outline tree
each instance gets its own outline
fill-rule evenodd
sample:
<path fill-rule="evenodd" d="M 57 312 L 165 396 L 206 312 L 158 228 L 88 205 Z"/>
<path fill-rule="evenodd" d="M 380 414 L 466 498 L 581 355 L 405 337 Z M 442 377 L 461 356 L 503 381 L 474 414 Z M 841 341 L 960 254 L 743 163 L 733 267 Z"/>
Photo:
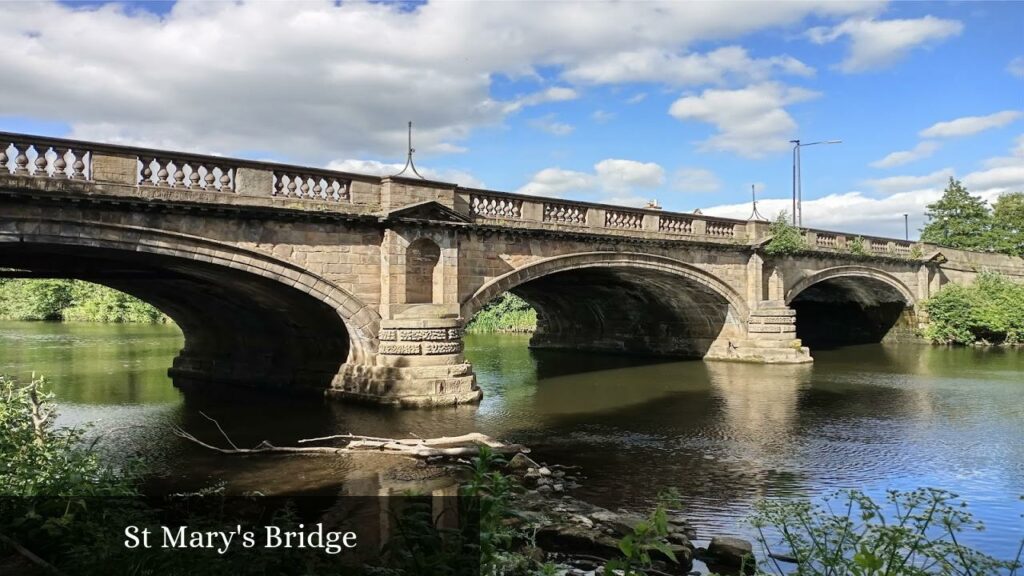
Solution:
<path fill-rule="evenodd" d="M 941 199 L 927 206 L 928 223 L 922 231 L 921 237 L 922 241 L 955 248 L 984 250 L 991 249 L 992 215 L 985 201 L 970 194 L 960 181 L 951 177 Z"/>
<path fill-rule="evenodd" d="M 993 247 L 996 251 L 1016 256 L 1024 256 L 1024 191 L 1001 194 L 993 205 L 993 232 L 992 237 Z"/>

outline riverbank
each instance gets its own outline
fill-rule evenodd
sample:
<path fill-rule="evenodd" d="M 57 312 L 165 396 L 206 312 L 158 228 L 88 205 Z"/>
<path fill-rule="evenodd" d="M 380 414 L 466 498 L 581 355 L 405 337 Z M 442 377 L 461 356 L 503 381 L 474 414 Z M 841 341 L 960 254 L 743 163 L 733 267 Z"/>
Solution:
<path fill-rule="evenodd" d="M 104 286 L 78 280 L 56 279 L 0 279 L 0 320 L 35 321 L 94 322 L 103 323 L 171 323 L 171 319 L 153 306 L 129 295 Z"/>
<path fill-rule="evenodd" d="M 470 333 L 531 333 L 535 331 L 537 322 L 537 313 L 526 301 L 512 293 L 506 292 L 489 303 L 475 315 L 466 326 L 466 331 Z"/>

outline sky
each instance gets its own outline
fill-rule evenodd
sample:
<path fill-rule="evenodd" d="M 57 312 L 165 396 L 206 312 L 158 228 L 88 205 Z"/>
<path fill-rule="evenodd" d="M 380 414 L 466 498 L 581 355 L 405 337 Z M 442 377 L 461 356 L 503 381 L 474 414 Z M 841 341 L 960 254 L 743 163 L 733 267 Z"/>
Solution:
<path fill-rule="evenodd" d="M 803 221 L 810 227 L 903 237 L 903 214 L 909 214 L 912 238 L 924 223 L 925 205 L 937 199 L 951 175 L 988 201 L 1024 185 L 1024 3 L 1010 2 L 532 2 L 27 2 L 0 3 L 0 130 L 271 160 L 381 175 L 396 173 L 405 161 L 407 121 L 414 121 L 415 164 L 427 178 L 510 192 L 636 206 L 655 200 L 666 209 L 748 218 L 752 184 L 757 191 L 759 211 L 770 218 L 789 207 L 792 187 L 792 141 L 842 140 L 840 144 L 802 147 Z"/>

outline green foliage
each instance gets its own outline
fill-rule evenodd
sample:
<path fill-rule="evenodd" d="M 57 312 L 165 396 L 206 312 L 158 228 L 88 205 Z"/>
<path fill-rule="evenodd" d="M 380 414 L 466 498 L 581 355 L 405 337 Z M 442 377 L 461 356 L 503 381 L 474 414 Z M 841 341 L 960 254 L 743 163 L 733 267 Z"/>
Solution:
<path fill-rule="evenodd" d="M 478 311 L 468 324 L 466 330 L 472 333 L 518 332 L 533 332 L 536 328 L 537 314 L 533 307 L 520 297 L 510 292 L 505 292 Z"/>
<path fill-rule="evenodd" d="M 970 194 L 960 181 L 951 177 L 941 199 L 928 205 L 926 214 L 930 220 L 922 231 L 921 241 L 957 248 L 974 249 L 987 249 L 992 224 L 990 211 L 985 201 Z"/>
<path fill-rule="evenodd" d="M 605 576 L 646 576 L 646 570 L 651 568 L 653 563 L 652 552 L 658 552 L 673 562 L 679 562 L 666 539 L 669 534 L 667 512 L 667 507 L 679 507 L 679 496 L 674 492 L 659 493 L 657 506 L 647 519 L 636 524 L 631 534 L 624 536 L 618 544 L 623 556 L 606 563 L 604 570 Z"/>
<path fill-rule="evenodd" d="M 493 574 L 500 564 L 505 561 L 505 552 L 510 549 L 515 533 L 504 521 L 510 516 L 509 501 L 514 490 L 510 479 L 499 471 L 492 471 L 496 466 L 504 464 L 503 457 L 495 454 L 488 446 L 481 446 L 478 455 L 471 460 L 470 479 L 461 488 L 462 495 L 472 497 L 478 508 L 475 512 L 479 519 L 481 562 L 481 574 Z"/>
<path fill-rule="evenodd" d="M 804 236 L 799 228 L 792 226 L 787 220 L 787 212 L 781 211 L 770 225 L 770 232 L 771 238 L 765 247 L 765 252 L 770 255 L 783 255 L 796 253 L 806 249 L 806 242 Z"/>
<path fill-rule="evenodd" d="M 937 343 L 968 344 L 979 342 L 998 344 L 1021 344 L 1024 339 L 1024 286 L 995 273 L 982 273 L 973 285 L 946 285 L 932 298 L 923 303 L 923 308 L 929 316 L 929 324 L 925 331 L 925 337 Z"/>
<path fill-rule="evenodd" d="M 120 323 L 160 323 L 169 322 L 169 318 L 153 306 L 126 294 L 107 287 L 78 280 L 22 279 L 0 280 L 0 319 L 11 320 L 43 320 Z"/>
<path fill-rule="evenodd" d="M 861 236 L 857 236 L 847 240 L 846 249 L 850 254 L 857 255 L 865 255 L 868 253 L 865 241 Z"/>
<path fill-rule="evenodd" d="M 992 238 L 993 244 L 992 248 L 999 252 L 1016 256 L 1024 256 L 1024 192 L 1014 192 L 1000 195 L 994 204 L 992 212 L 993 218 L 992 227 L 993 231 Z"/>
<path fill-rule="evenodd" d="M 935 489 L 919 489 L 909 492 L 889 491 L 884 504 L 880 505 L 862 492 L 854 490 L 840 492 L 827 499 L 823 506 L 797 501 L 761 501 L 750 521 L 758 531 L 760 543 L 769 554 L 781 552 L 796 559 L 795 568 L 784 568 L 777 562 L 761 566 L 770 573 L 804 576 L 924 576 L 988 576 L 1013 571 L 1019 564 L 1020 557 L 1013 561 L 1001 561 L 959 543 L 958 536 L 967 530 L 983 529 L 953 493 Z"/>

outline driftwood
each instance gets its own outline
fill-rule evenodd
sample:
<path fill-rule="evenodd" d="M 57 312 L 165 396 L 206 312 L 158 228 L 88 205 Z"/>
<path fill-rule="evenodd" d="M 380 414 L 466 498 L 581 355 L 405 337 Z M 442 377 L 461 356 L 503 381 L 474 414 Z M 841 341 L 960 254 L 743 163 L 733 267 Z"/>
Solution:
<path fill-rule="evenodd" d="M 483 445 L 500 454 L 511 454 L 530 451 L 527 447 L 515 444 L 505 444 L 481 433 L 472 433 L 453 437 L 396 439 L 346 434 L 298 440 L 298 444 L 341 440 L 347 443 L 338 447 L 316 446 L 276 446 L 264 440 L 252 448 L 239 448 L 231 439 L 216 420 L 200 412 L 204 417 L 213 422 L 230 447 L 217 446 L 200 440 L 192 434 L 176 426 L 172 427 L 172 432 L 179 437 L 210 450 L 229 455 L 248 455 L 282 453 L 315 455 L 388 454 L 418 458 L 476 456 Z"/>

